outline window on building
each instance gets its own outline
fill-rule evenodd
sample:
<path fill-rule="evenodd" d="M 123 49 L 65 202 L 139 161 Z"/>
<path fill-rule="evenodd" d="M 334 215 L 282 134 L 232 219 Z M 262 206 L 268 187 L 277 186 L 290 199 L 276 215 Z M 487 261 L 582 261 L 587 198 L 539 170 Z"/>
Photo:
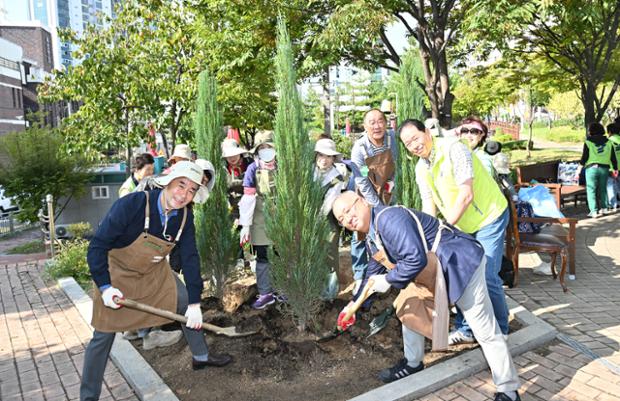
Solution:
<path fill-rule="evenodd" d="M 93 186 L 91 190 L 93 200 L 104 199 L 109 199 L 109 186 Z"/>

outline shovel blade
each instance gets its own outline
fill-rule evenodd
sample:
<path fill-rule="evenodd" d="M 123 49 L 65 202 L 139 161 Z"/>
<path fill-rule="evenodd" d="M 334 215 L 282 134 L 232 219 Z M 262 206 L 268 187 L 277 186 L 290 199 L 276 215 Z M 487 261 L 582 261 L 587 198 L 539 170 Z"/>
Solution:
<path fill-rule="evenodd" d="M 228 337 L 244 337 L 256 334 L 258 331 L 241 332 L 237 332 L 236 328 L 235 326 L 232 326 L 228 327 L 224 327 L 217 331 L 214 332 L 219 335 L 224 335 Z"/>
<path fill-rule="evenodd" d="M 369 332 L 367 338 L 377 333 L 387 326 L 390 319 L 394 314 L 395 310 L 392 306 L 390 306 L 380 314 L 371 321 L 369 325 Z"/>

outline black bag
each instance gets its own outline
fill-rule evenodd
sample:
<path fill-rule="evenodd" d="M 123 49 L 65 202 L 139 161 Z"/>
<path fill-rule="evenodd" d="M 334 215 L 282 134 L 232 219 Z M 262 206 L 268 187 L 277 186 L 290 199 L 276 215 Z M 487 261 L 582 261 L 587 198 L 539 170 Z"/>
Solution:
<path fill-rule="evenodd" d="M 514 284 L 514 267 L 512 261 L 506 257 L 502 255 L 502 261 L 500 270 L 499 275 L 502 280 L 504 285 L 508 286 L 509 288 L 513 288 Z"/>

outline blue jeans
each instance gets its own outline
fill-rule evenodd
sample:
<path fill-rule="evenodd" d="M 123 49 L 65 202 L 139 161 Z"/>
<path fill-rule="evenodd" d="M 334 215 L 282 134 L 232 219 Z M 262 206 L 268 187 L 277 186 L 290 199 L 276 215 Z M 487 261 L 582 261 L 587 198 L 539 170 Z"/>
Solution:
<path fill-rule="evenodd" d="M 351 243 L 351 250 L 352 264 L 353 276 L 354 280 L 358 280 L 363 279 L 368 266 L 368 256 L 366 250 L 365 244 L 365 240 L 359 241 L 357 236 L 357 232 L 353 232 Z"/>
<path fill-rule="evenodd" d="M 618 198 L 617 198 L 620 193 L 620 177 L 614 179 L 612 176 L 608 176 L 607 181 L 607 187 L 608 207 L 613 208 L 618 208 Z"/>
<path fill-rule="evenodd" d="M 507 208 L 496 220 L 484 227 L 473 235 L 483 247 L 487 261 L 485 275 L 488 293 L 492 304 L 495 317 L 500 327 L 502 334 L 509 334 L 508 318 L 509 314 L 504 294 L 503 283 L 499 275 L 503 253 L 505 232 L 509 221 L 509 214 Z M 456 329 L 469 336 L 473 336 L 472 331 L 459 309 L 455 321 Z"/>

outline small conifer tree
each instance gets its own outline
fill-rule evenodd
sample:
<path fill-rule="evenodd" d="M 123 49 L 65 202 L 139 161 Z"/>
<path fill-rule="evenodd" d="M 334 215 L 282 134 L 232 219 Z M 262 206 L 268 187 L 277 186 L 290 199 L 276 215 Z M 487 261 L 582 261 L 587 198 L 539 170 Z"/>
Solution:
<path fill-rule="evenodd" d="M 398 119 L 401 123 L 407 119 L 423 119 L 424 93 L 416 81 L 422 74 L 420 62 L 416 49 L 411 47 L 402 58 L 397 85 L 396 111 Z M 415 167 L 418 160 L 417 156 L 411 155 L 405 147 L 402 141 L 398 140 L 399 154 L 396 189 L 398 192 L 398 202 L 404 206 L 421 210 L 421 201 L 417 184 L 415 180 Z"/>
<path fill-rule="evenodd" d="M 326 257 L 328 228 L 327 219 L 320 213 L 323 197 L 323 192 L 318 183 L 313 180 L 314 158 L 313 147 L 303 126 L 303 110 L 296 84 L 296 74 L 293 64 L 293 51 L 284 20 L 279 17 L 278 26 L 277 54 L 275 61 L 277 77 L 276 81 L 279 100 L 276 115 L 274 140 L 277 153 L 277 169 L 275 177 L 275 194 L 267 198 L 265 211 L 267 236 L 273 241 L 273 249 L 270 253 L 271 273 L 274 287 L 285 294 L 288 299 L 288 304 L 299 329 L 304 330 L 318 312 L 321 293 L 326 283 L 328 269 Z"/>
<path fill-rule="evenodd" d="M 196 144 L 196 150 L 199 157 L 205 158 L 213 163 L 216 171 L 214 186 L 206 203 L 194 206 L 196 233 L 196 241 L 201 261 L 201 270 L 210 278 L 216 289 L 218 296 L 222 293 L 224 283 L 230 271 L 234 255 L 238 246 L 234 237 L 228 204 L 226 178 L 221 169 L 221 149 L 220 144 L 223 139 L 223 129 L 221 123 L 221 116 L 217 102 L 217 86 L 215 78 L 205 70 L 199 76 L 199 89 L 194 124 Z"/>

